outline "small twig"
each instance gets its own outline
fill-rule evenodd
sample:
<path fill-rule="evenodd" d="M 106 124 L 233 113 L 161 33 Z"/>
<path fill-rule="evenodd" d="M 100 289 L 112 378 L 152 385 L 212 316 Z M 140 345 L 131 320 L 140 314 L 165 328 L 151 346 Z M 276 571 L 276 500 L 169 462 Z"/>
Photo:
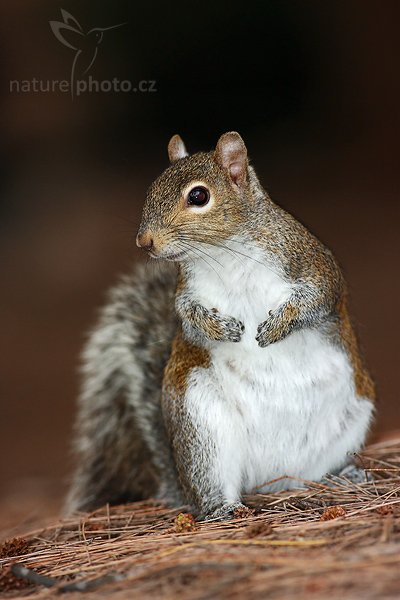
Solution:
<path fill-rule="evenodd" d="M 206 545 L 228 545 L 232 546 L 239 545 L 245 545 L 249 546 L 253 545 L 268 546 L 293 546 L 300 547 L 321 546 L 331 542 L 332 540 L 321 539 L 307 540 L 243 540 L 227 539 L 229 540 L 210 540 L 198 542 L 182 544 L 183 545 L 174 547 L 158 555 L 157 559 L 163 558 L 170 555 L 189 548 L 198 547 Z"/>
<path fill-rule="evenodd" d="M 106 505 L 106 510 L 108 526 L 108 539 L 111 539 L 111 531 L 110 514 L 110 506 L 108 502 Z"/>
<path fill-rule="evenodd" d="M 382 534 L 381 532 L 380 542 L 385 543 L 389 542 L 390 539 L 394 528 L 394 522 L 393 515 L 389 515 L 384 519 L 383 523 Z"/>
<path fill-rule="evenodd" d="M 97 588 L 106 583 L 122 580 L 123 576 L 111 573 L 94 579 L 84 581 L 80 581 L 74 582 L 60 586 L 57 591 L 61 593 L 65 593 L 73 591 L 79 591 L 84 592 L 92 590 Z"/>
<path fill-rule="evenodd" d="M 82 537 L 85 545 L 85 548 L 89 564 L 92 564 L 90 553 L 88 546 L 88 541 L 86 537 L 85 528 L 85 519 L 82 519 L 81 523 L 80 521 Z"/>
<path fill-rule="evenodd" d="M 58 583 L 57 579 L 45 576 L 25 567 L 22 563 L 15 563 L 11 565 L 11 571 L 14 576 L 18 578 L 32 583 L 41 585 L 48 588 L 52 587 Z"/>
<path fill-rule="evenodd" d="M 83 581 L 77 581 L 66 584 L 59 585 L 60 583 L 59 579 L 42 575 L 35 571 L 26 567 L 20 563 L 14 563 L 11 567 L 11 571 L 15 577 L 39 585 L 49 588 L 57 586 L 57 593 L 64 593 L 74 591 L 83 591 L 81 592 L 92 590 L 106 583 L 122 579 L 122 576 L 110 573 L 94 579 Z"/>

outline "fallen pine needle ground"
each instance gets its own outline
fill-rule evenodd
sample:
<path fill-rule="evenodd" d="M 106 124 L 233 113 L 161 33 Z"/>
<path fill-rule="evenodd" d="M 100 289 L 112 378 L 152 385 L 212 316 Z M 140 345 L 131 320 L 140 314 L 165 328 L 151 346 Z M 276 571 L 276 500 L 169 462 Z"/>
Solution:
<path fill-rule="evenodd" d="M 339 477 L 331 477 L 328 485 L 305 482 L 306 488 L 284 492 L 246 496 L 245 502 L 251 510 L 225 522 L 196 522 L 184 507 L 174 510 L 152 500 L 102 509 L 61 520 L 50 526 L 7 541 L 0 548 L 0 597 L 40 599 L 68 593 L 74 598 L 111 598 L 119 599 L 144 598 L 171 599 L 246 598 L 291 599 L 396 599 L 400 598 L 400 438 L 369 446 L 355 461 L 374 478 L 358 484 Z"/>

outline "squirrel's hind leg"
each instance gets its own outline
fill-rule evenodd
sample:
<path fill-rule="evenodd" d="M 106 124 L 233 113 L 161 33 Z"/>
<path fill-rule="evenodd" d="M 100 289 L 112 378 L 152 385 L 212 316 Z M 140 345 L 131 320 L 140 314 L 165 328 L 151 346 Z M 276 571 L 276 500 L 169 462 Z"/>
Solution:
<path fill-rule="evenodd" d="M 188 357 L 193 348 L 181 338 L 175 345 L 170 365 L 166 367 L 162 399 L 164 416 L 172 446 L 177 470 L 185 501 L 193 507 L 198 519 L 222 519 L 231 518 L 236 509 L 247 510 L 240 502 L 242 483 L 240 445 L 235 437 L 236 432 L 235 425 L 230 418 L 230 409 L 210 369 L 191 367 L 186 374 L 186 389 L 180 389 L 179 379 L 185 366 L 189 365 Z M 181 364 L 181 370 L 175 368 L 177 364 Z"/>

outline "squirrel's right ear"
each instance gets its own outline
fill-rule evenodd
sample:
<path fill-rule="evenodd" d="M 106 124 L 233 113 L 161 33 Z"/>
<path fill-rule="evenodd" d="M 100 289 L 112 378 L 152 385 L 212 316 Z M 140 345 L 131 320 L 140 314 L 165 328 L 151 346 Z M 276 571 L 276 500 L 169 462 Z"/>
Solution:
<path fill-rule="evenodd" d="M 170 140 L 168 146 L 168 154 L 170 162 L 173 163 L 180 159 L 189 156 L 184 143 L 180 136 L 176 134 Z"/>
<path fill-rule="evenodd" d="M 222 168 L 227 169 L 232 180 L 236 185 L 241 186 L 246 182 L 247 176 L 248 159 L 247 158 L 247 149 L 239 133 L 233 131 L 223 134 L 219 139 L 215 151 L 215 158 L 217 162 Z"/>

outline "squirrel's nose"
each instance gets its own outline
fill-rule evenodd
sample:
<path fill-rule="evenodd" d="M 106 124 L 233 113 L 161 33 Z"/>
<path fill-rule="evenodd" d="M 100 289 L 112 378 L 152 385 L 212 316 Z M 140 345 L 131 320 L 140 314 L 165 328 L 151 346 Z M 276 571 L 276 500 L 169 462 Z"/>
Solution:
<path fill-rule="evenodd" d="M 136 238 L 136 243 L 138 247 L 143 249 L 146 250 L 150 250 L 154 245 L 153 239 L 150 233 L 146 232 L 147 233 L 138 234 Z"/>

